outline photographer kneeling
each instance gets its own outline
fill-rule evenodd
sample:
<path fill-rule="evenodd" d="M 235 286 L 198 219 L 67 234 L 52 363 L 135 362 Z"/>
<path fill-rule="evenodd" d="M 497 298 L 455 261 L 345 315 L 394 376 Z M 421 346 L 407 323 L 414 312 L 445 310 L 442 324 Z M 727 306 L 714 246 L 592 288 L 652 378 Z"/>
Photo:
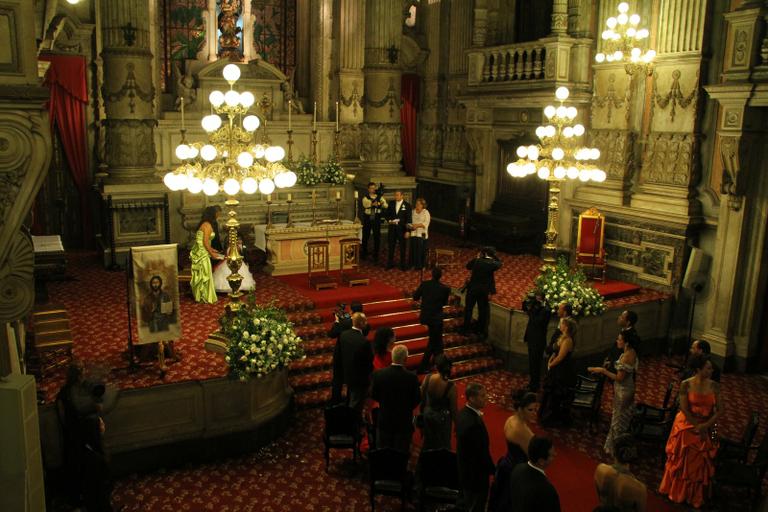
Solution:
<path fill-rule="evenodd" d="M 328 337 L 335 338 L 336 342 L 333 353 L 332 368 L 332 385 L 331 404 L 342 402 L 343 371 L 341 359 L 339 339 L 342 333 L 352 328 L 351 314 L 363 312 L 363 305 L 359 302 L 353 302 L 350 306 L 350 311 L 346 312 L 346 304 L 343 303 L 339 304 L 337 309 L 334 313 L 334 322 L 327 333 Z M 367 325 L 363 331 L 364 336 L 368 335 L 370 328 Z"/>

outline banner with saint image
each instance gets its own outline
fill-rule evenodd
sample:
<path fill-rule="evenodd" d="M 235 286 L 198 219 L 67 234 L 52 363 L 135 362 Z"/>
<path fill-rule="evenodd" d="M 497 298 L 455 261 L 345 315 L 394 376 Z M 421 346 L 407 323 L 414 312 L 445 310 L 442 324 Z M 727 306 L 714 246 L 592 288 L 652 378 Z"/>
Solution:
<path fill-rule="evenodd" d="M 138 344 L 152 343 L 162 341 L 172 341 L 181 338 L 180 312 L 178 284 L 177 244 L 145 246 L 131 248 L 133 279 L 133 294 L 138 330 Z"/>

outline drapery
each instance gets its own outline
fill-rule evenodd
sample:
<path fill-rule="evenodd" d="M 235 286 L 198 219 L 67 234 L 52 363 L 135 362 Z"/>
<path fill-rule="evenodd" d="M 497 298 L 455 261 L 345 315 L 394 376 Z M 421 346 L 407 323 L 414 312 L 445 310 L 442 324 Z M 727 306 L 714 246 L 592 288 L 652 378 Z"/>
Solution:
<path fill-rule="evenodd" d="M 419 76 L 415 74 L 403 74 L 401 80 L 401 144 L 402 148 L 403 164 L 405 171 L 408 176 L 415 176 L 417 164 L 417 148 L 416 144 L 417 132 L 417 116 L 420 85 Z"/>
<path fill-rule="evenodd" d="M 88 161 L 86 137 L 86 121 L 85 110 L 88 100 L 86 80 L 86 62 L 83 56 L 55 55 L 40 55 L 39 60 L 51 62 L 45 78 L 45 84 L 50 88 L 49 113 L 52 133 L 56 126 L 74 183 L 79 193 L 80 210 L 83 233 L 83 242 L 86 247 L 91 246 L 92 236 L 90 208 L 88 202 L 89 192 Z"/>

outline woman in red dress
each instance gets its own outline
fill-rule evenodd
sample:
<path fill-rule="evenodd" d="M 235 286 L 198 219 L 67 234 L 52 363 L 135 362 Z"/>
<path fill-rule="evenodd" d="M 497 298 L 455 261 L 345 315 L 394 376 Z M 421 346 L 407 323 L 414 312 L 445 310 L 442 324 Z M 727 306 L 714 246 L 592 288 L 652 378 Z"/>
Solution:
<path fill-rule="evenodd" d="M 373 344 L 374 358 L 373 363 L 374 371 L 389 367 L 392 361 L 391 354 L 392 349 L 396 340 L 395 334 L 392 328 L 387 327 L 383 327 L 376 330 Z"/>
<path fill-rule="evenodd" d="M 696 508 L 700 508 L 709 494 L 711 481 L 714 471 L 714 459 L 717 452 L 717 446 L 711 432 L 723 410 L 719 394 L 719 384 L 711 379 L 713 366 L 705 355 L 695 355 L 689 363 L 695 372 L 694 376 L 681 383 L 679 395 L 680 399 L 679 410 L 674 422 L 666 447 L 667 461 L 659 492 L 668 496 L 670 500 L 679 503 L 685 502 Z"/>

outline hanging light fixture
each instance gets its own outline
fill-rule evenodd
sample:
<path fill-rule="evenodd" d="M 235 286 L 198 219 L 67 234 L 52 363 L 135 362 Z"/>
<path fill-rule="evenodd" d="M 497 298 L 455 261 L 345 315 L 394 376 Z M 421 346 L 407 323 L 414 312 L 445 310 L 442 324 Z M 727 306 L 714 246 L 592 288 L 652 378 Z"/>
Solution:
<path fill-rule="evenodd" d="M 624 62 L 626 72 L 631 75 L 640 70 L 648 75 L 652 74 L 653 61 L 657 55 L 654 49 L 643 50 L 649 37 L 649 31 L 645 28 L 640 28 L 641 18 L 638 14 L 629 14 L 629 3 L 621 2 L 618 6 L 618 15 L 610 17 L 606 20 L 606 28 L 601 34 L 603 51 L 596 54 L 595 59 L 597 63 L 612 62 Z"/>
<path fill-rule="evenodd" d="M 549 189 L 548 226 L 545 233 L 546 238 L 542 253 L 545 265 L 554 265 L 556 261 L 558 229 L 560 185 L 562 181 L 571 180 L 603 182 L 606 178 L 606 173 L 595 165 L 600 156 L 599 149 L 584 146 L 583 140 L 586 130 L 582 124 L 574 123 L 578 113 L 577 108 L 564 104 L 570 93 L 566 87 L 559 87 L 555 93 L 559 106 L 549 105 L 544 109 L 544 115 L 549 124 L 537 127 L 535 133 L 540 140 L 539 144 L 519 146 L 516 151 L 518 160 L 507 165 L 507 172 L 514 178 L 524 178 L 534 173 L 541 179 L 547 181 Z"/>
<path fill-rule="evenodd" d="M 253 194 L 258 191 L 265 195 L 270 194 L 277 188 L 292 187 L 296 182 L 296 174 L 281 163 L 286 151 L 280 146 L 271 145 L 266 129 L 258 115 L 248 113 L 255 102 L 255 96 L 249 91 L 239 92 L 234 89 L 234 85 L 241 76 L 240 68 L 235 64 L 229 64 L 223 68 L 223 76 L 230 86 L 230 90 L 225 92 L 214 90 L 210 94 L 211 113 L 201 118 L 201 126 L 208 136 L 208 142 L 189 142 L 186 137 L 183 98 L 181 102 L 181 141 L 175 149 L 175 156 L 182 162 L 176 169 L 165 174 L 163 182 L 172 191 L 185 190 L 193 194 L 201 193 L 212 197 L 223 191 L 228 197 L 225 203 L 229 208 L 227 262 L 233 274 L 228 278 L 232 291 L 230 295 L 233 309 L 239 305 L 240 287 L 242 276 L 238 273 L 242 260 L 237 247 L 237 229 L 239 225 L 234 208 L 240 203 L 234 198 L 238 193 Z M 261 137 L 257 139 L 257 132 L 261 126 Z"/>

